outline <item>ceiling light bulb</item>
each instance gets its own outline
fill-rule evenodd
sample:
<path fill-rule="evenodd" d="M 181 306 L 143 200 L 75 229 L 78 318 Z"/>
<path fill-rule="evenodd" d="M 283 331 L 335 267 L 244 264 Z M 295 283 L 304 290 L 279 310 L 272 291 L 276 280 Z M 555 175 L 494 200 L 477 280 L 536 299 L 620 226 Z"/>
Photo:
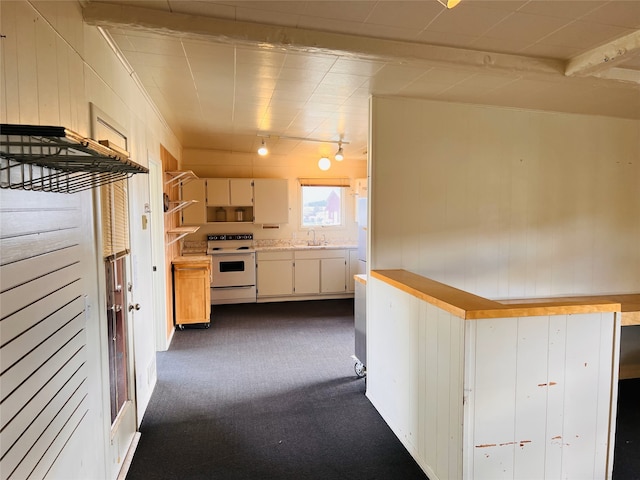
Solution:
<path fill-rule="evenodd" d="M 318 166 L 321 170 L 325 171 L 329 169 L 331 165 L 330 159 L 326 157 L 322 157 L 318 162 Z"/>
<path fill-rule="evenodd" d="M 268 150 L 265 143 L 264 139 L 262 139 L 262 141 L 261 145 L 258 150 L 258 154 L 261 156 L 264 156 L 268 154 Z"/>
<path fill-rule="evenodd" d="M 339 144 L 339 148 L 335 155 L 335 160 L 338 161 L 342 161 L 344 158 L 343 149 L 341 145 L 342 144 Z"/>

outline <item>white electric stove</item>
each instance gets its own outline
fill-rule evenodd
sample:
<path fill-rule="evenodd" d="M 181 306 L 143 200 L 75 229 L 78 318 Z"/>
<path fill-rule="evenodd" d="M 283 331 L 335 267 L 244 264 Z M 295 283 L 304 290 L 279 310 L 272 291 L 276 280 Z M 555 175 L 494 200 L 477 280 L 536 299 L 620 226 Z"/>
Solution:
<path fill-rule="evenodd" d="M 255 250 L 253 246 L 253 233 L 243 234 L 216 234 L 207 236 L 207 254 L 211 255 L 213 267 L 211 289 L 211 301 L 213 305 L 237 303 L 256 303 L 256 273 Z"/>

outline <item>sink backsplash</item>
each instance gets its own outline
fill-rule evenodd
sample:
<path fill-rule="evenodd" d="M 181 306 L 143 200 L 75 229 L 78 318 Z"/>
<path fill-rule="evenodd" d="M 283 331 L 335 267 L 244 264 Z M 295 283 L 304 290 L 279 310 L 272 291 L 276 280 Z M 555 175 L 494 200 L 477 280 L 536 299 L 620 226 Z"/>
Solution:
<path fill-rule="evenodd" d="M 303 246 L 308 245 L 308 239 L 305 237 L 298 239 L 260 239 L 254 240 L 254 245 L 256 248 L 265 247 L 274 247 L 281 248 L 291 246 Z M 326 240 L 326 245 L 355 245 L 356 242 L 350 239 L 344 238 L 331 238 Z M 319 237 L 317 240 L 322 241 Z"/>
<path fill-rule="evenodd" d="M 197 254 L 205 254 L 207 249 L 207 241 L 184 241 L 182 247 L 182 255 Z"/>
<path fill-rule="evenodd" d="M 254 247 L 259 248 L 282 248 L 300 246 L 307 246 L 307 237 L 298 239 L 254 239 Z M 207 241 L 184 241 L 182 248 L 182 255 L 194 255 L 205 254 L 207 249 Z M 331 238 L 327 240 L 326 245 L 337 245 L 341 246 L 346 245 L 355 245 L 356 242 L 347 238 Z"/>

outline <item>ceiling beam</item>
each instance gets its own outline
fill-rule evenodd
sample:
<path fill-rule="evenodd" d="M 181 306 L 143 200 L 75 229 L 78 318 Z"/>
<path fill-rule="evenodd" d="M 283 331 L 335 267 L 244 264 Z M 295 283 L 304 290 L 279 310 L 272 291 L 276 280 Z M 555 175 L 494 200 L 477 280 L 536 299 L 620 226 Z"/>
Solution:
<path fill-rule="evenodd" d="M 614 67 L 618 67 L 637 53 L 640 53 L 640 29 L 627 35 L 595 48 L 571 58 L 567 63 L 565 75 L 570 76 L 579 76 L 596 75 L 601 72 L 608 70 Z"/>
<path fill-rule="evenodd" d="M 324 32 L 308 29 L 285 27 L 169 12 L 138 7 L 92 2 L 82 9 L 86 24 L 106 28 L 130 29 L 158 34 L 167 34 L 200 39 L 204 37 L 217 42 L 266 48 L 283 48 L 312 53 L 337 54 L 357 58 L 403 64 L 416 63 L 426 63 L 431 65 L 520 74 L 547 75 L 562 76 L 565 72 L 565 65 L 563 61 L 464 49 L 346 34 Z"/>

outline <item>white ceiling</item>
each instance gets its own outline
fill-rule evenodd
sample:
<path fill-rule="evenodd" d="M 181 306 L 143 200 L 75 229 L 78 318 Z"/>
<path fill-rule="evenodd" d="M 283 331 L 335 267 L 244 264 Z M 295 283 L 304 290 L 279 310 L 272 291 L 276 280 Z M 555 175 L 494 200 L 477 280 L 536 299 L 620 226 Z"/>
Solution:
<path fill-rule="evenodd" d="M 333 155 L 336 144 L 297 140 L 301 138 L 345 142 L 345 161 L 366 158 L 368 123 L 368 99 L 371 94 L 408 96 L 440 100 L 634 118 L 640 118 L 640 0 L 464 0 L 450 11 L 435 0 L 394 1 L 285 1 L 93 0 L 85 2 L 85 21 L 104 28 L 184 147 L 216 149 L 237 152 L 254 152 L 265 135 L 272 154 L 293 154 L 303 156 Z"/>

